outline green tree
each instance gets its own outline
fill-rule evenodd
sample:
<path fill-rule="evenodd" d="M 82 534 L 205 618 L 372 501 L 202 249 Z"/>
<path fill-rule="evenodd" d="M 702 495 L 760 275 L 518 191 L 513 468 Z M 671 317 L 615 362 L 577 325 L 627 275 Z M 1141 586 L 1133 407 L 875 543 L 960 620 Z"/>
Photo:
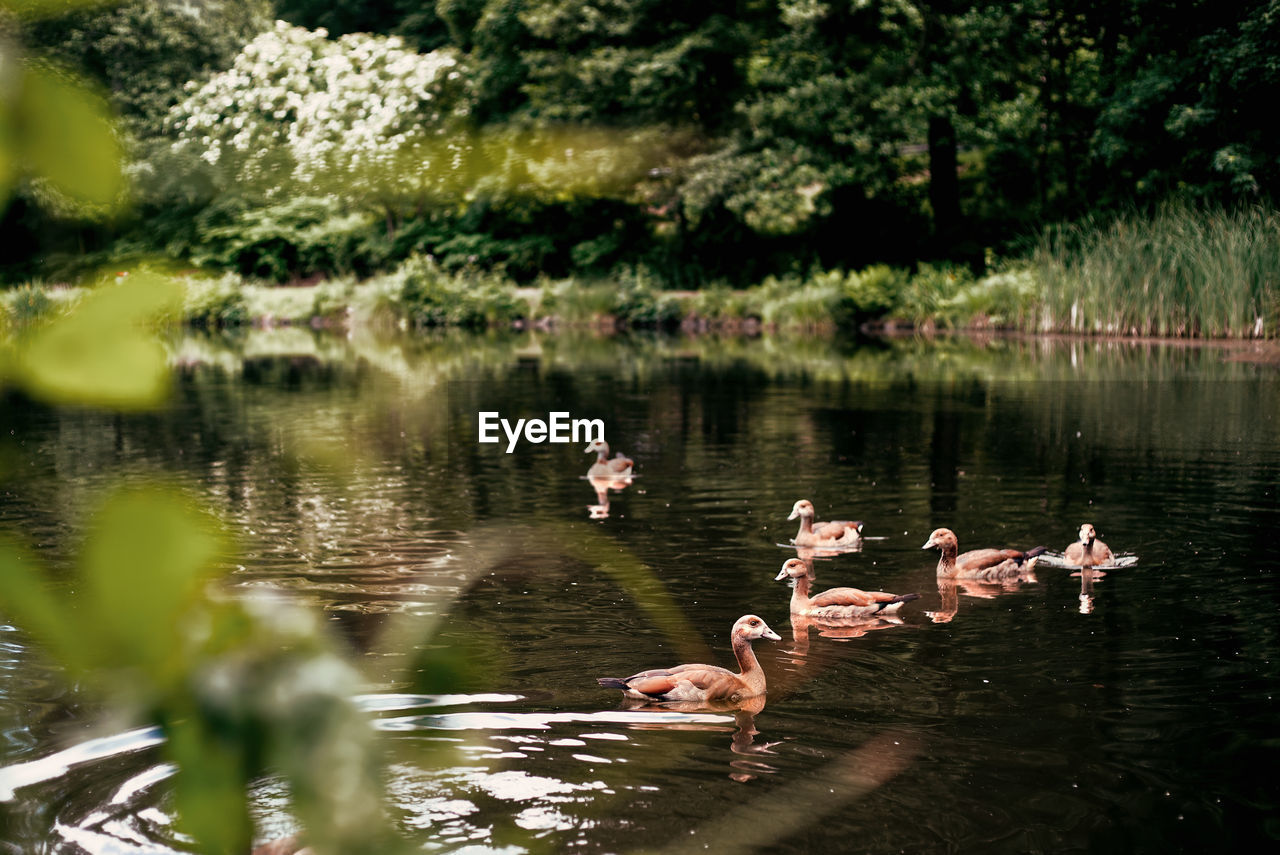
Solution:
<path fill-rule="evenodd" d="M 467 152 L 459 150 L 456 121 L 467 113 L 466 78 L 454 53 L 418 54 L 405 48 L 398 39 L 354 34 L 330 41 L 322 31 L 310 31 L 280 23 L 245 46 L 227 71 L 213 76 L 170 112 L 167 121 L 175 136 L 174 155 L 203 172 L 214 193 L 237 193 L 259 202 L 280 201 L 293 194 L 333 195 L 359 207 L 383 210 L 392 218 L 408 206 L 447 190 Z"/>
<path fill-rule="evenodd" d="M 99 82 L 107 90 L 127 132 L 141 138 L 160 134 L 166 113 L 183 98 L 186 84 L 227 68 L 245 43 L 270 26 L 270 0 L 126 0 L 100 8 L 90 8 L 69 15 L 43 21 L 32 29 L 30 43 L 45 54 Z"/>

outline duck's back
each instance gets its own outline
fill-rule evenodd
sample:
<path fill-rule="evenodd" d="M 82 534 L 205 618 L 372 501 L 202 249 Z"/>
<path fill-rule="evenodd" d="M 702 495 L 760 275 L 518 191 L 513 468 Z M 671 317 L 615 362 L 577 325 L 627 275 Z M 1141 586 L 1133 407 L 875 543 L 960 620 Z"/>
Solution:
<path fill-rule="evenodd" d="M 956 567 L 963 571 L 975 570 L 983 570 L 997 566 L 1007 561 L 1016 562 L 1025 555 L 1020 550 L 1008 549 L 986 548 L 968 551 L 959 555 L 956 560 Z"/>

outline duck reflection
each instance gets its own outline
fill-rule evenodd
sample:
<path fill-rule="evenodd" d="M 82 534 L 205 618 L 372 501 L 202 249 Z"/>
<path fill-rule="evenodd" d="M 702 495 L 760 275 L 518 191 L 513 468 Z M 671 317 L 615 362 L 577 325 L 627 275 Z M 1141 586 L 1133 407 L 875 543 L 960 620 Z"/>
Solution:
<path fill-rule="evenodd" d="M 1088 567 L 1084 567 L 1078 572 L 1070 575 L 1080 577 L 1081 583 L 1079 598 L 1079 613 L 1084 614 L 1090 614 L 1094 609 L 1093 584 L 1095 580 L 1105 576 L 1106 572 Z"/>
<path fill-rule="evenodd" d="M 810 629 L 816 629 L 820 637 L 844 640 L 858 638 L 877 630 L 888 629 L 904 625 L 903 620 L 894 614 L 873 616 L 834 618 L 814 618 L 801 614 L 793 613 L 791 617 L 792 637 L 792 644 L 790 652 L 799 657 L 807 656 L 810 645 Z M 804 659 L 791 659 L 794 665 L 804 665 Z"/>
<path fill-rule="evenodd" d="M 1027 570 L 1020 575 L 1007 578 L 997 582 L 986 582 L 979 580 L 950 576 L 938 576 L 937 581 L 940 604 L 939 609 L 924 612 L 934 623 L 946 623 L 951 621 L 958 612 L 960 591 L 966 596 L 981 599 L 993 599 L 1001 594 L 1019 591 L 1023 583 L 1034 583 L 1038 581 L 1031 570 Z"/>
<path fill-rule="evenodd" d="M 610 500 L 609 495 L 610 491 L 620 492 L 632 483 L 632 476 L 620 479 L 593 477 L 588 474 L 587 479 L 594 490 L 596 495 L 596 504 L 588 505 L 589 519 L 601 519 L 608 518 L 610 513 Z"/>
<path fill-rule="evenodd" d="M 608 518 L 610 513 L 609 491 L 621 492 L 633 482 L 633 477 L 629 464 L 625 471 L 625 475 L 610 474 L 597 471 L 600 463 L 593 465 L 585 477 L 596 494 L 596 503 L 588 506 L 589 519 L 601 519 Z"/>
<path fill-rule="evenodd" d="M 755 718 L 764 708 L 767 699 L 762 695 L 736 701 L 725 700 L 696 702 L 686 701 L 653 702 L 639 699 L 624 698 L 620 709 L 640 711 L 698 713 L 732 713 L 735 724 L 729 747 L 731 753 L 736 756 L 728 762 L 733 771 L 727 776 L 738 782 L 747 782 L 763 774 L 774 774 L 778 769 L 762 758 L 775 753 L 772 749 L 777 742 L 755 742 L 760 733 L 755 724 Z M 637 729 L 707 730 L 709 725 L 696 722 L 674 722 L 666 720 L 650 723 L 638 723 L 631 725 Z"/>

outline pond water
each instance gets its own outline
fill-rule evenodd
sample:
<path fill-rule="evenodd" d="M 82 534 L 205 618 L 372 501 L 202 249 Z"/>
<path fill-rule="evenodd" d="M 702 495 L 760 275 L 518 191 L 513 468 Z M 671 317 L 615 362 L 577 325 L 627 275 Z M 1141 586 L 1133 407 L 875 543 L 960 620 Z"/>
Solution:
<path fill-rule="evenodd" d="M 677 339 L 535 334 L 377 341 L 285 329 L 225 339 L 190 335 L 172 343 L 177 392 L 164 412 L 123 416 L 37 406 L 9 396 L 0 419 L 9 471 L 0 491 L 0 529 L 19 534 L 57 567 L 71 563 L 81 520 L 110 484 L 163 477 L 196 493 L 240 534 L 240 554 L 224 582 L 233 591 L 273 591 L 326 615 L 368 675 L 366 704 L 386 739 L 392 817 L 422 851 L 866 851 L 1218 851 L 1280 838 L 1277 783 L 1280 605 L 1280 385 L 1275 367 L 1232 363 L 1216 348 L 1016 340 L 856 343 L 801 339 Z M 182 852 L 156 734 L 117 721 L 65 683 L 24 633 L 0 619 L 0 852 Z M 816 590 L 839 585 L 922 595 L 889 621 L 831 628 L 790 620 L 786 585 L 774 580 L 796 528 L 786 517 L 797 498 L 812 499 L 820 517 L 864 520 L 862 550 L 815 560 Z M 761 615 L 783 638 L 755 643 L 770 685 L 765 701 L 737 709 L 631 709 L 594 679 L 690 660 L 732 666 L 728 629 L 744 613 Z M 920 549 L 934 527 L 953 528 L 961 546 L 1067 547 L 1084 521 L 1137 564 L 1089 581 L 1043 565 L 1027 583 L 1000 588 L 938 586 L 935 551 Z M 592 485 L 582 444 L 478 444 L 478 411 L 515 419 L 561 411 L 606 421 L 608 441 L 637 462 L 631 484 Z M 292 830 L 281 784 L 264 779 L 253 793 L 263 840 Z"/>

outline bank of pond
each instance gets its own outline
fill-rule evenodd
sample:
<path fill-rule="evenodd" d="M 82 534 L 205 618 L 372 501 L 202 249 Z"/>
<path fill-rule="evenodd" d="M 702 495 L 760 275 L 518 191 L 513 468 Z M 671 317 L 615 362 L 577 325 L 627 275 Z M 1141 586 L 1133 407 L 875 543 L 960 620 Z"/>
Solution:
<path fill-rule="evenodd" d="M 1009 330 L 1106 336 L 1274 339 L 1280 326 L 1280 230 L 1275 213 L 1260 208 L 1213 216 L 1174 208 L 1157 215 L 1047 229 L 1035 247 L 1016 260 L 987 259 L 983 275 L 963 266 L 920 263 L 912 271 L 878 264 L 860 270 L 816 269 L 771 277 L 743 290 L 712 282 L 695 291 L 669 291 L 660 274 L 647 268 L 624 268 L 607 277 L 518 283 L 495 270 L 446 268 L 430 255 L 412 256 L 391 271 L 362 280 L 337 274 L 318 274 L 289 287 L 263 283 L 234 272 L 193 272 L 177 261 L 138 260 L 132 268 L 85 280 L 87 287 L 125 280 L 139 272 L 176 276 L 186 288 L 180 318 L 195 326 L 276 325 L 487 328 L 541 326 L 755 332 L 762 330 L 865 331 Z M 26 326 L 75 301 L 82 288 L 48 282 L 29 282 L 0 292 L 1 319 L 12 329 Z"/>

